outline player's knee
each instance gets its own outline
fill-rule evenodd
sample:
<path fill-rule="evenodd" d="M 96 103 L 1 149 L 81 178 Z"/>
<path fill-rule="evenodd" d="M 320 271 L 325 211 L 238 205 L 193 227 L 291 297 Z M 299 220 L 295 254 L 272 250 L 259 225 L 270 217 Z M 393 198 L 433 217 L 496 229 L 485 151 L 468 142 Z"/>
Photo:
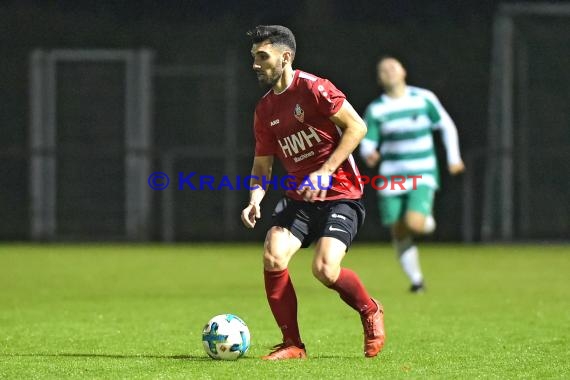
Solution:
<path fill-rule="evenodd" d="M 278 255 L 273 251 L 267 250 L 265 250 L 263 260 L 264 264 L 264 268 L 267 270 L 282 270 L 286 268 L 287 266 L 287 261 Z"/>
<path fill-rule="evenodd" d="M 312 270 L 314 277 L 318 279 L 322 283 L 327 286 L 329 286 L 337 281 L 340 270 L 340 266 L 335 263 L 328 262 L 323 258 L 318 258 L 313 261 Z"/>
<path fill-rule="evenodd" d="M 417 234 L 419 235 L 424 234 L 423 227 L 423 223 L 415 221 L 414 221 L 407 223 L 408 228 L 412 233 Z"/>
<path fill-rule="evenodd" d="M 287 268 L 288 263 L 290 255 L 289 252 L 289 248 L 284 246 L 286 244 L 280 244 L 281 239 L 279 235 L 280 231 L 276 230 L 275 231 L 275 227 L 268 231 L 268 232 L 264 246 L 264 253 L 263 257 L 264 267 L 267 270 L 282 270 Z"/>
<path fill-rule="evenodd" d="M 265 245 L 263 258 L 264 266 L 265 270 L 282 270 L 286 268 L 288 263 L 287 256 L 283 250 L 279 248 L 279 246 L 268 241 Z"/>
<path fill-rule="evenodd" d="M 408 214 L 406 217 L 406 225 L 409 230 L 415 234 L 425 234 L 426 232 L 425 230 L 426 218 L 424 215 L 418 214 Z"/>

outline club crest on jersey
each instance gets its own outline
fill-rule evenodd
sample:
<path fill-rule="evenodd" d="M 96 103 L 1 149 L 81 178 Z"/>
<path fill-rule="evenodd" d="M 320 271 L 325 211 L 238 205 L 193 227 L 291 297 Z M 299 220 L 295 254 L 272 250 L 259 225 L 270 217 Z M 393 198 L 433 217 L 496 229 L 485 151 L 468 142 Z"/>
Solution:
<path fill-rule="evenodd" d="M 294 111 L 294 116 L 299 122 L 303 123 L 304 121 L 304 111 L 299 104 L 296 104 Z"/>

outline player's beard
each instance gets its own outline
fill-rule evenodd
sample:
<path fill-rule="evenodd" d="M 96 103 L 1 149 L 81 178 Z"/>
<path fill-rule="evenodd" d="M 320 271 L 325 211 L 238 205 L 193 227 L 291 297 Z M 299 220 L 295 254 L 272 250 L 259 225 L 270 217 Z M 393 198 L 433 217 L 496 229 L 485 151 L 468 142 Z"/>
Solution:
<path fill-rule="evenodd" d="M 281 62 L 278 62 L 278 64 L 275 68 L 272 75 L 271 76 L 267 76 L 264 74 L 259 74 L 257 75 L 258 81 L 261 87 L 272 87 L 279 81 L 283 74 L 284 70 L 281 66 Z"/>

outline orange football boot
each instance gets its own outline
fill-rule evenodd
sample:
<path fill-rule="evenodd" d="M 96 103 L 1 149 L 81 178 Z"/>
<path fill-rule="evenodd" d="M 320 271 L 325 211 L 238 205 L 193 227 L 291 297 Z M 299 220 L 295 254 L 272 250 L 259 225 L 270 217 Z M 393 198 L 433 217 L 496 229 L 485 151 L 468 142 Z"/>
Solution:
<path fill-rule="evenodd" d="M 262 357 L 262 360 L 274 360 L 297 359 L 303 359 L 307 357 L 307 356 L 304 344 L 298 346 L 289 341 L 273 346 L 273 351 L 268 355 Z"/>
<path fill-rule="evenodd" d="M 377 311 L 366 316 L 361 316 L 364 332 L 364 352 L 366 357 L 375 357 L 382 349 L 384 345 L 386 336 L 384 326 L 384 313 L 382 305 L 376 300 L 372 299 L 373 302 L 377 305 L 378 309 Z"/>

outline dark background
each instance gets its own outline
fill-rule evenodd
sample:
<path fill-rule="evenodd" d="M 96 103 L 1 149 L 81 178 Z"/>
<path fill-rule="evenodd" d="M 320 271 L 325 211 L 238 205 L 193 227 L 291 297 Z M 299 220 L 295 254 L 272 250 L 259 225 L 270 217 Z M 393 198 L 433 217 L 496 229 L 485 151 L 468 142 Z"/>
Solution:
<path fill-rule="evenodd" d="M 227 50 L 237 51 L 239 99 L 239 140 L 252 146 L 252 114 L 256 101 L 265 91 L 258 87 L 251 69 L 250 42 L 244 32 L 258 24 L 282 24 L 291 28 L 297 37 L 296 67 L 329 79 L 345 92 L 356 110 L 362 113 L 369 102 L 379 94 L 375 76 L 376 59 L 383 54 L 391 54 L 401 58 L 408 71 L 408 83 L 434 91 L 458 126 L 462 153 L 487 146 L 488 109 L 492 23 L 499 1 L 344 1 L 304 0 L 276 2 L 261 1 L 5 1 L 0 4 L 0 168 L 0 240 L 27 239 L 29 229 L 28 148 L 28 58 L 33 48 L 150 48 L 156 52 L 156 63 L 181 64 L 217 64 L 225 62 Z M 440 225 L 432 240 L 460 240 L 461 178 L 450 178 L 445 169 L 445 156 L 438 137 L 443 190 L 436 199 L 436 217 Z M 208 114 L 215 120 L 218 104 L 201 105 L 199 122 L 185 120 L 174 127 L 155 126 L 155 145 L 158 155 L 161 149 L 200 143 L 196 136 L 208 128 Z M 368 240 L 386 237 L 388 232 L 380 227 L 375 205 L 375 194 L 367 188 L 368 221 L 359 238 Z M 213 227 L 202 233 L 185 234 L 183 229 L 178 232 L 177 239 L 208 240 L 217 239 Z M 159 238 L 160 207 L 156 201 L 152 211 L 156 214 L 151 239 Z M 257 239 L 264 234 L 263 225 L 251 234 L 240 233 L 235 239 Z M 219 212 L 214 205 L 199 209 L 205 219 Z M 250 159 L 239 163 L 239 171 L 245 175 L 249 172 Z M 271 195 L 263 208 L 266 219 L 276 195 Z M 217 81 L 211 80 L 211 91 L 219 90 Z M 243 192 L 243 201 L 247 201 L 247 192 Z M 59 224 L 65 226 L 65 214 Z"/>

